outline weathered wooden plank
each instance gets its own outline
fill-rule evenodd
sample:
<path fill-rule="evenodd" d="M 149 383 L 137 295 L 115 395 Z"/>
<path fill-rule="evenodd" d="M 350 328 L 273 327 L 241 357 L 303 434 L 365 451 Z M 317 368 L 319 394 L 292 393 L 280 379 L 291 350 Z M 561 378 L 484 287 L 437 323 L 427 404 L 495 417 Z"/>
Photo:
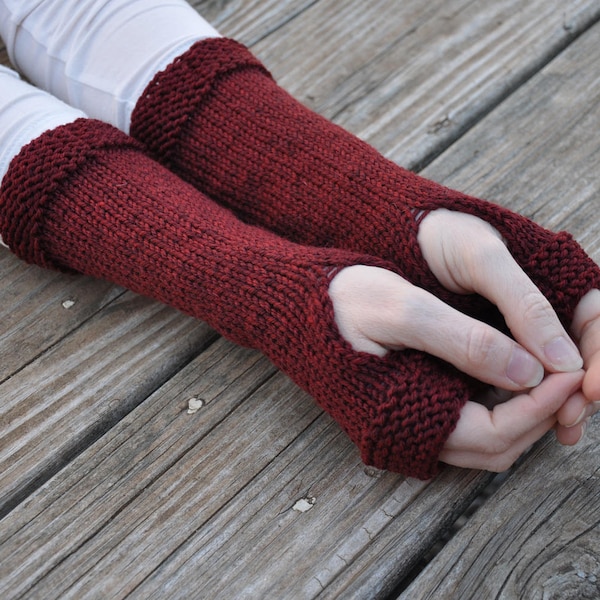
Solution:
<path fill-rule="evenodd" d="M 600 468 L 598 464 L 598 452 L 600 448 L 600 421 L 595 419 L 588 432 L 586 441 L 574 452 L 560 448 L 551 437 L 536 448 L 505 484 L 471 519 L 400 597 L 407 600 L 437 599 L 462 600 L 493 598 L 500 600 L 562 598 L 600 598 Z"/>
<path fill-rule="evenodd" d="M 251 46 L 296 17 L 312 5 L 315 4 L 315 0 L 263 0 L 259 1 L 237 0 L 194 0 L 189 3 L 209 22 L 222 34 L 232 37 L 245 44 Z"/>
<path fill-rule="evenodd" d="M 400 597 L 412 600 L 428 598 L 597 598 L 600 594 L 600 481 L 598 463 L 600 448 L 600 421 L 596 418 L 592 422 L 585 442 L 571 450 L 558 446 L 551 436 L 545 439 L 516 471 L 505 486 L 491 498 Z M 600 26 L 589 31 L 507 102 L 476 127 L 427 170 L 435 176 L 476 193 L 486 191 L 503 196 L 510 205 L 532 214 L 547 225 L 571 229 L 596 259 L 600 258 L 600 238 L 597 227 L 597 217 L 600 207 L 599 141 L 597 134 L 600 123 Z"/>
<path fill-rule="evenodd" d="M 278 373 L 248 397 L 275 369 L 257 354 L 220 340 L 0 522 L 0 547 L 5 558 L 0 564 L 0 590 L 10 598 L 27 592 L 27 598 L 80 598 L 97 596 L 182 597 L 192 589 L 197 597 L 313 597 L 325 586 L 342 585 L 347 579 L 370 580 L 362 597 L 379 597 L 392 590 L 398 574 L 409 570 L 419 549 L 424 550 L 439 530 L 460 512 L 483 482 L 487 475 L 450 470 L 430 485 L 363 468 L 355 450 L 336 425 L 285 377 Z M 204 398 L 206 405 L 195 415 L 185 414 L 189 396 Z M 305 513 L 293 509 L 297 501 L 315 497 L 313 508 Z M 438 498 L 447 497 L 441 510 Z"/>
<path fill-rule="evenodd" d="M 461 512 L 485 481 L 486 474 L 448 471 L 432 484 L 403 480 L 392 474 L 375 473 L 364 469 L 337 430 L 322 417 L 275 460 L 208 523 L 162 564 L 135 591 L 132 597 L 143 598 L 154 595 L 183 598 L 190 589 L 198 590 L 201 597 L 293 598 L 335 597 L 386 598 L 396 582 L 408 573 L 414 562 L 452 519 Z M 440 509 L 439 500 L 446 493 L 450 500 Z M 355 588 L 350 596 L 345 590 L 351 585 Z"/>
<path fill-rule="evenodd" d="M 207 326 L 163 305 L 127 293 L 58 344 L 0 386 L 0 515 L 13 506 L 33 487 L 58 469 L 92 439 L 104 431 L 160 385 L 175 371 L 186 363 L 217 335 Z"/>
<path fill-rule="evenodd" d="M 9 597 L 21 595 L 31 584 L 51 570 L 132 502 L 147 498 L 147 490 L 153 481 L 179 460 L 186 462 L 186 453 L 195 454 L 194 446 L 255 388 L 273 373 L 274 368 L 256 353 L 238 348 L 221 340 L 212 346 L 158 393 L 120 421 L 119 425 L 111 430 L 22 504 L 0 523 L 0 546 L 3 558 L 0 562 L 0 587 Z M 187 414 L 188 400 L 193 397 L 200 398 L 206 403 L 201 411 L 193 415 Z M 146 513 L 143 509 L 138 516 L 135 510 L 132 514 L 143 520 Z M 48 588 L 46 597 L 53 597 L 52 589 Z M 188 471 L 188 476 L 195 480 L 194 471 Z M 57 587 L 56 597 L 61 597 Z"/>
<path fill-rule="evenodd" d="M 82 277 L 69 277 L 27 265 L 16 258 L 4 248 L 0 248 L 0 279 L 2 283 L 0 290 L 0 382 L 4 381 L 88 319 L 124 291 L 105 282 Z"/>
<path fill-rule="evenodd" d="M 596 0 L 551 0 L 480 2 L 468 0 L 438 0 L 426 3 L 416 0 L 401 2 L 390 0 L 375 2 L 325 0 L 317 3 L 252 47 L 286 88 L 308 105 L 366 139 L 393 160 L 412 168 L 443 149 L 475 120 L 482 116 L 600 16 L 600 2 Z"/>

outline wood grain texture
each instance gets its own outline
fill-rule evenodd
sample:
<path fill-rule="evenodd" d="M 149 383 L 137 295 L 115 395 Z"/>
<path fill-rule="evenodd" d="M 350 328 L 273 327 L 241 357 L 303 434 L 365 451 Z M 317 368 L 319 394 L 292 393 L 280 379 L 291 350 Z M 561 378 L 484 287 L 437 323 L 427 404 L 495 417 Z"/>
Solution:
<path fill-rule="evenodd" d="M 266 360 L 257 364 L 258 355 L 221 341 L 212 346 L 161 390 L 124 418 L 86 451 L 76 458 L 0 523 L 0 544 L 3 556 L 12 558 L 0 563 L 0 581 L 4 592 L 17 596 L 63 561 L 137 498 L 137 503 L 148 497 L 147 490 L 153 482 L 180 460 L 186 462 L 186 454 L 214 427 L 218 425 L 243 398 L 274 372 Z M 193 415 L 186 414 L 190 397 L 202 398 L 206 404 L 203 410 Z M 134 511 L 135 518 L 143 522 L 149 513 Z M 86 552 L 81 552 L 81 560 L 90 559 Z M 78 578 L 83 573 L 75 572 L 69 578 Z M 191 480 L 195 480 L 193 471 L 188 471 Z M 95 582 L 103 586 L 103 577 Z M 45 592 L 52 596 L 52 587 Z"/>
<path fill-rule="evenodd" d="M 499 600 L 527 599 L 594 600 L 600 597 L 600 468 L 598 464 L 598 452 L 600 448 L 600 422 L 597 418 L 590 427 L 586 441 L 575 452 L 559 447 L 552 438 L 546 438 L 498 491 L 448 544 L 414 583 L 399 597 L 404 600 L 444 599 L 469 600 L 492 598 Z"/>
<path fill-rule="evenodd" d="M 127 293 L 55 346 L 0 385 L 0 507 L 2 514 L 25 496 L 31 488 L 60 468 L 66 461 L 116 422 L 186 363 L 216 336 L 210 328 L 167 307 Z"/>
<path fill-rule="evenodd" d="M 82 277 L 69 277 L 27 265 L 12 255 L 4 248 L 0 248 L 0 279 L 2 283 L 0 290 L 0 382 L 4 381 L 62 339 L 124 292 L 109 283 Z"/>
<path fill-rule="evenodd" d="M 434 538 L 439 527 L 450 523 L 486 480 L 487 475 L 449 469 L 430 485 L 363 468 L 354 447 L 309 398 L 257 354 L 220 340 L 33 494 L 0 523 L 0 546 L 6 559 L 0 565 L 0 587 L 5 597 L 51 598 L 120 597 L 188 597 L 191 589 L 199 598 L 264 597 L 310 598 L 320 594 L 358 598 L 384 597 Z M 186 412 L 189 397 L 203 398 L 205 405 L 193 416 Z M 305 512 L 293 508 L 303 498 L 311 508 Z"/>
<path fill-rule="evenodd" d="M 284 24 L 295 21 L 296 17 L 316 3 L 315 0 L 254 0 L 191 0 L 190 4 L 210 23 L 222 34 L 234 38 L 248 46 L 252 46 L 262 39 L 281 28 Z"/>
<path fill-rule="evenodd" d="M 600 252 L 597 219 L 600 209 L 600 173 L 598 166 L 600 143 L 597 133 L 600 121 L 600 53 L 599 49 L 600 27 L 596 25 L 546 67 L 534 78 L 448 150 L 423 173 L 429 177 L 472 194 L 486 197 L 532 218 L 552 230 L 570 230 L 596 260 L 600 259 Z"/>

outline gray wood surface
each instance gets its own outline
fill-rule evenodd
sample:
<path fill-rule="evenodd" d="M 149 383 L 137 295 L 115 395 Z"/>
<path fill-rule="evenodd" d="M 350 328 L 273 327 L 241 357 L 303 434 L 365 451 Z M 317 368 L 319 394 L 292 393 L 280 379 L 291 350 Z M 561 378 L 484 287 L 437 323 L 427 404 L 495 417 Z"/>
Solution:
<path fill-rule="evenodd" d="M 0 385 L 0 422 L 2 426 L 0 450 L 0 512 L 5 513 L 41 482 L 59 469 L 74 455 L 103 433 L 185 364 L 216 336 L 210 328 L 160 304 L 127 293 Z"/>
<path fill-rule="evenodd" d="M 218 339 L 209 328 L 167 308 L 100 282 L 45 272 L 22 264 L 0 247 L 1 301 L 0 345 L 0 515 L 0 589 L 5 598 L 163 597 L 242 598 L 386 598 L 407 576 L 419 559 L 489 480 L 488 474 L 448 469 L 434 482 L 423 483 L 363 468 L 352 445 L 329 418 L 261 356 Z M 363 3 L 328 0 L 284 2 L 239 0 L 192 2 L 223 32 L 251 45 L 286 88 L 309 105 L 366 138 L 392 158 L 414 168 L 438 155 L 425 174 L 445 183 L 497 200 L 550 226 L 570 228 L 594 257 L 600 258 L 594 218 L 598 207 L 597 77 L 599 0 L 473 2 L 450 0 Z M 536 452 L 513 479 L 524 482 L 522 494 L 536 494 L 540 465 L 567 465 L 578 453 L 562 452 L 550 443 L 551 452 Z M 558 484 L 554 493 L 568 512 L 571 489 Z M 186 413 L 189 398 L 202 398 L 204 405 L 195 415 Z M 597 449 L 594 435 L 582 456 L 591 462 Z M 449 547 L 444 569 L 464 550 Z M 596 480 L 590 475 L 584 493 L 593 494 Z M 581 568 L 590 582 L 589 560 Z"/>
<path fill-rule="evenodd" d="M 263 358 L 220 340 L 12 512 L 0 529 L 0 547 L 11 559 L 0 566 L 1 578 L 15 594 L 27 591 L 27 597 L 91 598 L 101 589 L 110 590 L 111 598 L 133 593 L 138 597 L 185 597 L 192 590 L 200 597 L 312 597 L 324 587 L 347 587 L 349 569 L 364 587 L 363 597 L 369 597 L 390 580 L 389 562 L 406 569 L 413 557 L 403 549 L 429 545 L 433 522 L 439 524 L 442 512 L 449 521 L 468 503 L 463 489 L 475 486 L 486 475 L 473 472 L 449 470 L 431 485 L 365 469 L 338 427 Z M 197 414 L 187 415 L 187 400 L 201 397 L 206 404 Z M 304 498 L 311 509 L 302 513 L 295 504 Z M 438 504 L 441 495 L 447 498 L 443 511 Z"/>
<path fill-rule="evenodd" d="M 600 447 L 600 423 L 597 418 L 588 432 L 586 441 L 575 451 L 564 451 L 551 438 L 539 445 L 501 488 L 479 510 L 444 548 L 398 600 L 444 599 L 453 600 L 478 600 L 485 597 L 503 600 L 525 599 L 530 600 L 563 599 L 594 600 L 600 597 L 600 468 L 598 458 Z"/>
<path fill-rule="evenodd" d="M 3 382 L 37 357 L 46 349 L 66 336 L 123 291 L 109 284 L 82 277 L 68 278 L 33 267 L 26 267 L 8 252 L 2 251 L 0 255 L 0 272 L 2 276 L 2 285 L 0 289 L 0 321 L 2 325 L 0 332 L 0 382 Z M 46 327 L 40 327 L 40 323 L 45 323 Z"/>
<path fill-rule="evenodd" d="M 600 417 L 591 421 L 585 442 L 572 449 L 557 446 L 551 434 L 544 440 L 501 488 L 476 514 L 400 598 L 408 600 L 442 598 L 462 600 L 483 598 L 514 599 L 579 598 L 600 599 Z M 600 259 L 600 238 L 598 234 L 598 215 L 600 211 L 600 136 L 600 28 L 597 24 L 431 166 L 430 173 L 479 193 L 499 194 L 549 226 L 571 230 L 596 260 Z"/>

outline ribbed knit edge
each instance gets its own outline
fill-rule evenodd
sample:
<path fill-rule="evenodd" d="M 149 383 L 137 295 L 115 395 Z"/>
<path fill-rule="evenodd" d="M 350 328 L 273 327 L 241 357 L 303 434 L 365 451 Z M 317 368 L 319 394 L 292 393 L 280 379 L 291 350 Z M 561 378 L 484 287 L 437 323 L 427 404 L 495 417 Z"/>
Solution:
<path fill-rule="evenodd" d="M 132 114 L 130 131 L 132 136 L 143 142 L 154 157 L 160 158 L 160 163 L 170 166 L 169 158 L 175 150 L 183 128 L 191 115 L 198 110 L 203 101 L 219 81 L 230 73 L 250 69 L 260 70 L 267 77 L 272 78 L 270 73 L 265 67 L 243 44 L 228 38 L 212 38 L 199 41 L 161 72 L 157 73 L 138 101 Z"/>
<path fill-rule="evenodd" d="M 469 399 L 474 400 L 476 392 L 483 391 L 486 386 L 467 376 L 457 378 L 445 369 L 434 373 L 423 363 L 416 368 L 424 367 L 419 376 L 425 381 L 431 376 L 432 387 L 440 390 L 439 394 L 427 397 L 422 397 L 417 410 L 412 407 L 403 411 L 393 419 L 385 419 L 386 411 L 380 409 L 378 417 L 372 420 L 358 445 L 361 451 L 361 458 L 365 464 L 404 474 L 417 479 L 428 480 L 436 476 L 440 470 L 439 456 L 448 438 L 455 429 L 460 417 L 461 410 Z M 394 390 L 390 390 L 390 401 L 394 403 L 393 396 Z"/>
<path fill-rule="evenodd" d="M 111 149 L 126 148 L 141 150 L 141 145 L 130 137 L 107 124 L 91 119 L 80 119 L 48 131 L 25 146 L 12 161 L 0 187 L 0 233 L 5 244 L 22 260 L 47 268 L 67 272 L 73 272 L 67 266 L 59 264 L 49 257 L 44 248 L 44 231 L 45 211 L 51 206 L 54 195 L 63 183 L 89 161 Z"/>

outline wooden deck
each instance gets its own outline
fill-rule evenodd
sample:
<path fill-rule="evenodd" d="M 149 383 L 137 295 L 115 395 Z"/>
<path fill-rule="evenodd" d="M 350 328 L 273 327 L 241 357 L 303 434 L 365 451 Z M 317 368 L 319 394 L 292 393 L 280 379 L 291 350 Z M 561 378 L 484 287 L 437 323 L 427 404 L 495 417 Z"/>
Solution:
<path fill-rule="evenodd" d="M 592 422 L 585 442 L 572 450 L 558 446 L 551 435 L 544 439 L 446 544 L 438 541 L 490 481 L 490 474 L 448 468 L 433 482 L 424 483 L 363 467 L 356 451 L 334 423 L 310 399 L 257 353 L 229 344 L 204 325 L 163 306 L 102 282 L 52 273 L 24 265 L 0 247 L 0 590 L 3 598 L 111 598 L 301 599 L 305 598 L 472 599 L 600 598 L 600 422 Z M 192 3 L 223 32 L 246 43 L 265 61 L 282 85 L 307 104 L 367 140 L 392 159 L 453 187 L 498 201 L 550 227 L 570 229 L 593 257 L 600 261 L 600 0 L 430 0 L 364 2 L 360 0 L 215 0 Z M 188 410 L 190 398 L 203 402 L 195 413 Z"/>

